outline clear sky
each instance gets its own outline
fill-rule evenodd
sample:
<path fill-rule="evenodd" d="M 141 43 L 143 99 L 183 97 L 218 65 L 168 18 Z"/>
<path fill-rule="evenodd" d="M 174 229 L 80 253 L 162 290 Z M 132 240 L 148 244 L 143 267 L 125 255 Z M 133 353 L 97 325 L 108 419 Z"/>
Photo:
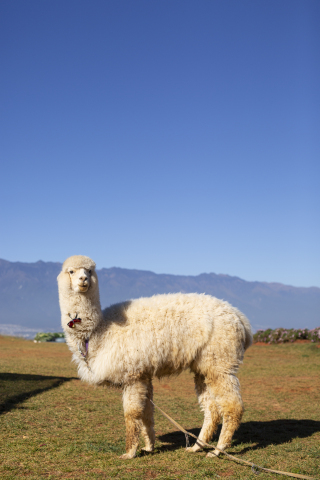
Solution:
<path fill-rule="evenodd" d="M 0 180 L 0 257 L 12 261 L 61 261 L 73 254 L 90 255 L 101 268 L 115 266 L 175 274 L 224 273 L 249 280 L 274 281 L 299 286 L 320 286 L 320 166 L 320 2 L 316 0 L 85 0 L 2 0 L 0 4 L 0 63 L 1 67 Z"/>

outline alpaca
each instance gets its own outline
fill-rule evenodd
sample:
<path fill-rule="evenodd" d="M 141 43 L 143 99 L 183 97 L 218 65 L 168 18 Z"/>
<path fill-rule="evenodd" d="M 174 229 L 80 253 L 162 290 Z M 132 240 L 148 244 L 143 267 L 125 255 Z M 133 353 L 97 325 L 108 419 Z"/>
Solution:
<path fill-rule="evenodd" d="M 243 411 L 243 405 L 240 392 L 240 386 L 236 373 L 243 359 L 244 352 L 252 343 L 251 327 L 246 317 L 228 303 L 205 294 L 166 294 L 132 300 L 110 306 L 101 312 L 98 281 L 94 262 L 87 256 L 72 256 L 65 261 L 58 277 L 59 298 L 62 318 L 62 325 L 68 345 L 78 366 L 79 378 L 92 384 L 110 384 L 123 387 L 123 404 L 126 428 L 126 453 L 119 458 L 128 459 L 135 457 L 141 432 L 145 441 L 144 451 L 153 452 L 155 440 L 152 398 L 153 398 L 152 378 L 178 374 L 187 369 L 194 373 L 196 391 L 200 406 L 204 413 L 204 421 L 199 437 L 200 442 L 188 448 L 189 453 L 201 450 L 201 441 L 208 442 L 217 429 L 220 419 L 223 423 L 217 446 L 221 451 L 230 446 L 234 431 L 239 427 Z M 214 454 L 218 455 L 219 451 L 215 450 Z"/>

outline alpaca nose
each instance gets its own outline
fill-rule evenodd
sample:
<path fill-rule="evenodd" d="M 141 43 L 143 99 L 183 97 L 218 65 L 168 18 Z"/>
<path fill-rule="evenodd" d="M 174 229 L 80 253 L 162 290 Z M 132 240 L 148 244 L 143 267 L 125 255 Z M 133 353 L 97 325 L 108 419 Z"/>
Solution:
<path fill-rule="evenodd" d="M 79 278 L 80 280 L 85 281 L 87 280 L 87 276 L 83 275 L 80 277 Z"/>

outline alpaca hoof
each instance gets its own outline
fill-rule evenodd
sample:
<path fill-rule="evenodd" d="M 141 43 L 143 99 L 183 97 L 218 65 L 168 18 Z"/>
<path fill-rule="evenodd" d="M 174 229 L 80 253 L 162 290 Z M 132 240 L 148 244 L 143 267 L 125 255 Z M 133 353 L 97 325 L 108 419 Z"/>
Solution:
<path fill-rule="evenodd" d="M 133 454 L 127 453 L 122 455 L 118 458 L 125 460 L 131 459 L 135 457 L 135 455 Z"/>
<path fill-rule="evenodd" d="M 214 452 L 209 452 L 206 456 L 207 458 L 211 458 L 218 457 L 220 452 L 217 450 L 212 451 Z"/>
<path fill-rule="evenodd" d="M 192 447 L 188 447 L 186 448 L 186 452 L 191 453 L 195 453 L 201 450 L 201 449 L 202 448 L 197 445 L 193 445 Z"/>
<path fill-rule="evenodd" d="M 143 447 L 142 446 L 141 451 L 144 453 L 153 453 L 154 449 L 154 447 L 153 446 L 149 447 L 145 447 L 147 446 Z"/>

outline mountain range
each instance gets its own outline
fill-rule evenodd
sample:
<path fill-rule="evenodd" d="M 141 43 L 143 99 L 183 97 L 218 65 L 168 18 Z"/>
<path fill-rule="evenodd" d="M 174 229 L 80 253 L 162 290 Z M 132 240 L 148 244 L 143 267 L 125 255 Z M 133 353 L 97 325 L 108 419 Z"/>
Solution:
<path fill-rule="evenodd" d="M 194 276 L 159 274 L 148 271 L 132 270 L 114 267 L 97 270 L 99 280 L 101 304 L 102 308 L 121 301 L 160 293 L 189 292 L 206 293 L 228 301 L 245 313 L 251 322 L 254 330 L 279 327 L 294 328 L 314 328 L 320 325 L 320 287 L 294 287 L 278 283 L 252 282 L 224 274 L 206 273 Z M 0 333 L 25 336 L 31 338 L 38 331 L 61 331 L 57 284 L 56 278 L 61 269 L 61 263 L 46 262 L 40 261 L 33 263 L 11 262 L 0 259 Z"/>

